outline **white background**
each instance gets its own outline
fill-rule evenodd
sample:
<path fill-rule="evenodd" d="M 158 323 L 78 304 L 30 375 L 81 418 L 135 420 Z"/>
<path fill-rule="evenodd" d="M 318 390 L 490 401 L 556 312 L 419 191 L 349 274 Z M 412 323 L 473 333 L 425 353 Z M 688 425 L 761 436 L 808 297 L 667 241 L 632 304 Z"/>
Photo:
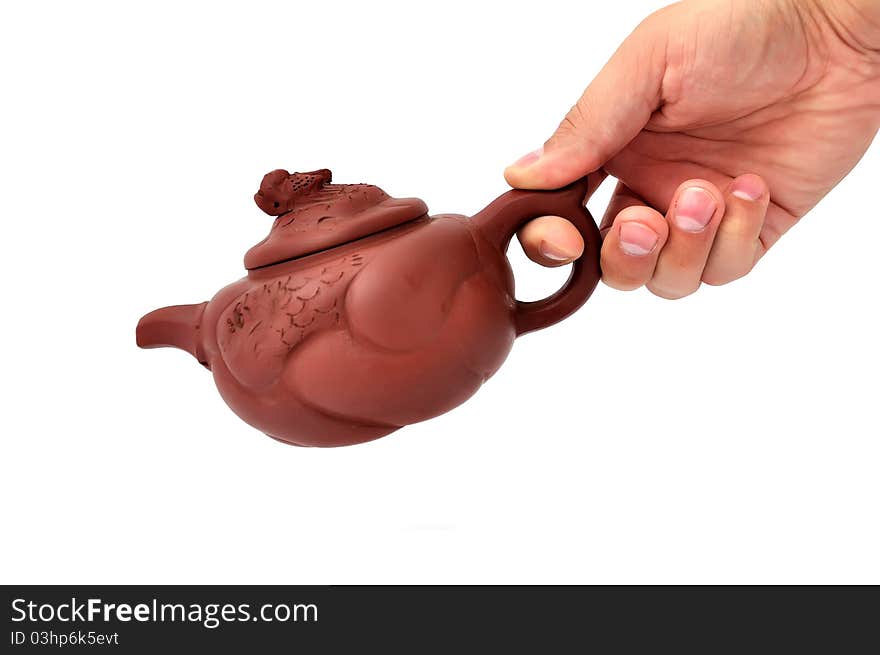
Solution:
<path fill-rule="evenodd" d="M 625 35 L 659 2 L 542 2 L 523 3 L 242 3 L 234 10 L 220 3 L 6 3 L 0 14 L 2 76 L 0 170 L 4 294 L 0 369 L 4 379 L 0 473 L 0 580 L 5 583 L 571 583 L 880 583 L 877 294 L 876 192 L 880 161 L 878 147 L 742 281 L 673 302 L 600 288 L 585 309 L 561 325 L 519 340 L 504 367 L 469 403 L 439 418 L 361 447 L 325 450 L 285 447 L 245 425 L 226 408 L 206 371 L 180 350 L 137 350 L 133 330 L 140 315 L 162 305 L 201 301 L 243 274 L 242 255 L 272 224 L 250 199 L 265 171 L 331 167 L 337 181 L 369 181 L 397 196 L 420 196 L 436 212 L 473 213 L 504 190 L 503 165 L 541 143 Z M 521 298 L 539 297 L 563 281 L 565 271 L 545 271 L 513 252 Z M 598 214 L 609 194 L 607 185 L 590 205 Z"/>

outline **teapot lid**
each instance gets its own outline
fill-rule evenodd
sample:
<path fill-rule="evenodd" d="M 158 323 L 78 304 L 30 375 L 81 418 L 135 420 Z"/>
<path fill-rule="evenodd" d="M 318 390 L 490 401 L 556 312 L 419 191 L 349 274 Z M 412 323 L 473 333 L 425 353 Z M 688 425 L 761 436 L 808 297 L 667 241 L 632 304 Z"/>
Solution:
<path fill-rule="evenodd" d="M 292 173 L 279 169 L 265 175 L 254 198 L 258 207 L 268 214 L 277 217 L 268 236 L 246 253 L 244 262 L 247 269 L 255 269 L 310 254 L 355 240 L 426 215 L 427 207 L 423 201 L 415 198 L 398 199 L 390 197 L 378 187 L 365 184 L 331 184 L 331 170 L 323 169 L 305 173 Z"/>

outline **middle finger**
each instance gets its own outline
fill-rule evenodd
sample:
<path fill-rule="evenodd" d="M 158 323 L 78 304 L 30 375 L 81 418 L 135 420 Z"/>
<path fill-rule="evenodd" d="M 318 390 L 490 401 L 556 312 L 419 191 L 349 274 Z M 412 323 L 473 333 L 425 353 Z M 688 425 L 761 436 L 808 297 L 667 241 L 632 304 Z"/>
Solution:
<path fill-rule="evenodd" d="M 667 214 L 669 229 L 668 239 L 659 257 L 653 277 L 647 286 L 654 294 L 664 298 L 675 299 L 689 295 L 699 288 L 703 271 L 707 261 L 717 229 L 724 212 L 724 199 L 718 188 L 708 180 L 694 179 L 684 183 L 676 190 Z"/>

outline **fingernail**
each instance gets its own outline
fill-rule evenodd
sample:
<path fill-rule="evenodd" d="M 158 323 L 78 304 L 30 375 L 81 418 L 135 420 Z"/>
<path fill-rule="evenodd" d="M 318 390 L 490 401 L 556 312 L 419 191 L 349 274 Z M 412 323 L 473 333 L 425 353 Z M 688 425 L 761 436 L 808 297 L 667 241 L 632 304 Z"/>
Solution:
<path fill-rule="evenodd" d="M 577 252 L 567 252 L 561 248 L 544 240 L 542 240 L 539 248 L 541 255 L 550 260 L 562 262 L 572 260 L 577 256 Z"/>
<path fill-rule="evenodd" d="M 764 191 L 763 185 L 759 177 L 748 175 L 737 179 L 733 183 L 731 187 L 731 195 L 749 201 L 756 201 L 761 197 Z"/>
<path fill-rule="evenodd" d="M 649 228 L 635 221 L 626 221 L 621 224 L 620 231 L 620 238 L 619 243 L 621 248 L 626 254 L 634 256 L 643 256 L 652 252 L 656 246 L 659 240 L 659 235 Z"/>
<path fill-rule="evenodd" d="M 682 191 L 674 209 L 674 221 L 680 229 L 690 232 L 700 232 L 708 225 L 716 209 L 716 201 L 710 193 L 701 187 L 688 187 Z"/>
<path fill-rule="evenodd" d="M 513 167 L 527 167 L 535 163 L 543 154 L 543 146 L 525 155 L 512 164 Z"/>

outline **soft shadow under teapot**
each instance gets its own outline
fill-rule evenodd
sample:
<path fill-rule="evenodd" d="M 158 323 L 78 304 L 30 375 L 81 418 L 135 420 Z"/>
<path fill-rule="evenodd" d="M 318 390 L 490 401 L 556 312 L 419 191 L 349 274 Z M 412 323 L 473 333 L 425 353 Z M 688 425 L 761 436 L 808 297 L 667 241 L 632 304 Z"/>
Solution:
<path fill-rule="evenodd" d="M 211 371 L 223 399 L 243 420 L 277 440 L 304 446 L 338 446 L 365 442 L 388 434 L 403 426 L 437 416 L 464 402 L 500 367 L 517 336 L 552 325 L 573 313 L 589 298 L 599 279 L 599 231 L 583 204 L 590 187 L 586 178 L 557 191 L 508 191 L 472 218 L 451 214 L 429 216 L 422 200 L 391 198 L 375 185 L 332 183 L 329 169 L 299 174 L 276 169 L 265 176 L 254 199 L 261 209 L 276 218 L 268 237 L 249 250 L 244 260 L 248 275 L 220 290 L 209 302 L 160 308 L 142 317 L 137 327 L 137 344 L 144 348 L 171 346 L 186 350 Z M 562 288 L 546 299 L 529 303 L 515 300 L 513 275 L 505 253 L 512 235 L 529 220 L 542 215 L 560 215 L 572 222 L 584 238 L 585 250 Z"/>

